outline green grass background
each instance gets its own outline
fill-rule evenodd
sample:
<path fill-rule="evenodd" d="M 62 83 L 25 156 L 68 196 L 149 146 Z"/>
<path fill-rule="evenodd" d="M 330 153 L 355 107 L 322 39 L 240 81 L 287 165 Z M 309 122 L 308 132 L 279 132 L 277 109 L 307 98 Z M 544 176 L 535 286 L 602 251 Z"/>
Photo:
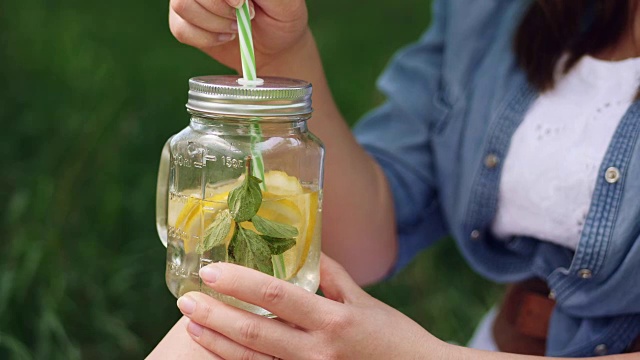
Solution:
<path fill-rule="evenodd" d="M 155 182 L 160 149 L 167 138 L 188 124 L 185 108 L 187 79 L 192 76 L 230 72 L 204 55 L 174 40 L 167 27 L 168 1 L 21 0 L 0 2 L 0 111 L 1 129 L 0 222 L 0 359 L 142 359 L 180 316 L 164 282 L 165 250 L 157 239 L 154 221 Z M 382 100 L 373 84 L 394 51 L 417 38 L 429 23 L 430 1 L 407 0 L 400 2 L 372 0 L 365 3 L 331 0 L 309 2 L 311 24 L 318 41 L 335 97 L 350 124 Z M 445 340 L 465 343 L 479 317 L 492 305 L 499 290 L 471 273 L 450 240 L 421 255 L 396 278 L 368 289 L 373 295 L 394 306 Z"/>

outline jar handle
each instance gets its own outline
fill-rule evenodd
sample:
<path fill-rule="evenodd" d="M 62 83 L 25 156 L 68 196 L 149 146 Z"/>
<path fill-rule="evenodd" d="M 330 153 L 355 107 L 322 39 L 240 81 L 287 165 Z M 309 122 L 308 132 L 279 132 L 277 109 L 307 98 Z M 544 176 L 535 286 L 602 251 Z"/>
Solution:
<path fill-rule="evenodd" d="M 163 245 L 167 248 L 167 230 L 169 179 L 170 171 L 170 143 L 172 138 L 169 138 L 162 149 L 158 173 L 156 199 L 156 225 L 158 234 Z"/>

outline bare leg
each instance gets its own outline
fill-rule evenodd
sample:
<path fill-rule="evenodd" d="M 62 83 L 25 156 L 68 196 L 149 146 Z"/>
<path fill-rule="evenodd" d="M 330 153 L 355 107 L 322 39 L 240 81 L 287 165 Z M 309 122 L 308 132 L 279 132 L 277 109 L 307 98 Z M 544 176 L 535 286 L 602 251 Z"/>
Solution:
<path fill-rule="evenodd" d="M 221 358 L 210 352 L 195 342 L 186 331 L 186 326 L 188 322 L 188 318 L 182 317 L 172 328 L 149 355 L 145 360 L 161 360 L 182 359 L 199 360 L 197 359 L 210 360 L 222 360 Z"/>

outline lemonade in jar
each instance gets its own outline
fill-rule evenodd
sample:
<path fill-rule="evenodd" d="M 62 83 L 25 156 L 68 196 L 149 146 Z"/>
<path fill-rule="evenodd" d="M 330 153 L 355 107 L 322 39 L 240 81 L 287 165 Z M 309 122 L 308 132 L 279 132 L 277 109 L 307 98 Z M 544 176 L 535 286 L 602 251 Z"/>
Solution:
<path fill-rule="evenodd" d="M 315 292 L 319 285 L 320 238 L 322 201 L 322 180 L 324 149 L 320 141 L 307 130 L 307 123 L 311 114 L 311 85 L 303 81 L 279 78 L 266 78 L 263 85 L 251 87 L 239 85 L 232 75 L 191 78 L 187 108 L 191 116 L 189 126 L 169 139 L 163 151 L 159 172 L 157 196 L 157 225 L 160 238 L 167 247 L 166 282 L 173 295 L 178 297 L 189 291 L 200 291 L 235 306 L 263 315 L 270 315 L 264 309 L 215 292 L 202 283 L 198 274 L 201 267 L 213 262 L 229 262 L 255 269 Z"/>

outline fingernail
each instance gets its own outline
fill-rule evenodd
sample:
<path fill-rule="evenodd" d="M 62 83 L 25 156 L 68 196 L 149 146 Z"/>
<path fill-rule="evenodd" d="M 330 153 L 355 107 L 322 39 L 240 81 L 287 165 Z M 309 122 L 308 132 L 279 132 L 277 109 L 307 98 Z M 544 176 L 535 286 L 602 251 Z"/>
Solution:
<path fill-rule="evenodd" d="M 200 337 L 204 330 L 204 328 L 200 325 L 192 321 L 191 320 L 187 326 L 187 331 L 196 337 Z"/>
<path fill-rule="evenodd" d="M 208 283 L 215 283 L 219 277 L 220 273 L 220 269 L 214 265 L 208 265 L 210 266 L 203 267 L 200 271 L 199 273 L 202 280 Z"/>
<path fill-rule="evenodd" d="M 186 315 L 192 314 L 194 311 L 196 307 L 196 302 L 191 297 L 187 296 L 181 296 L 177 301 L 177 305 L 181 312 L 185 314 Z"/>
<path fill-rule="evenodd" d="M 235 0 L 235 4 L 236 5 L 230 4 L 234 7 L 238 9 L 240 9 L 244 3 L 244 0 L 237 0 L 236 2 Z"/>
<path fill-rule="evenodd" d="M 250 19 L 253 19 L 255 16 L 255 9 L 253 5 L 253 3 L 250 3 L 249 9 L 250 13 Z"/>
<path fill-rule="evenodd" d="M 238 30 L 238 26 L 237 22 L 232 22 L 230 28 L 232 29 L 230 30 L 236 31 Z"/>
<path fill-rule="evenodd" d="M 234 39 L 236 35 L 234 34 L 219 34 L 217 37 L 218 41 L 221 42 L 226 42 L 230 41 Z"/>

